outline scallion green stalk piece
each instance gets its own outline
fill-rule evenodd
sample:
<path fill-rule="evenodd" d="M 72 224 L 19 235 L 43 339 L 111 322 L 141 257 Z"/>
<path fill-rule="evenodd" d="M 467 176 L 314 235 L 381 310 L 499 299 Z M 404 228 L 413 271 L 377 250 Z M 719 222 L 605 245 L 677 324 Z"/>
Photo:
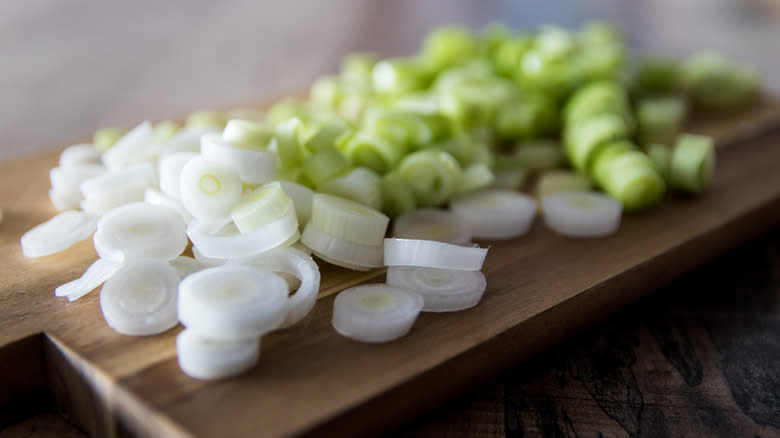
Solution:
<path fill-rule="evenodd" d="M 264 149 L 268 147 L 269 143 L 273 137 L 273 131 L 263 124 L 258 122 L 247 120 L 234 119 L 227 122 L 222 134 L 224 140 L 233 146 L 246 149 Z"/>
<path fill-rule="evenodd" d="M 669 181 L 669 176 L 671 156 L 671 152 L 670 147 L 664 144 L 653 143 L 646 146 L 645 149 L 647 155 L 650 159 L 659 174 L 663 177 L 665 181 Z"/>
<path fill-rule="evenodd" d="M 122 128 L 103 128 L 96 131 L 93 137 L 93 142 L 96 148 L 102 152 L 104 152 L 112 147 L 117 141 L 120 138 L 126 133 Z"/>
<path fill-rule="evenodd" d="M 404 144 L 395 144 L 381 137 L 367 133 L 359 132 L 345 142 L 342 148 L 344 154 L 354 166 L 366 167 L 376 172 L 381 174 L 394 167 L 401 159 L 408 149 Z"/>
<path fill-rule="evenodd" d="M 609 194 L 620 201 L 626 211 L 635 211 L 648 208 L 658 203 L 663 197 L 665 189 L 664 181 L 655 168 L 651 160 L 644 154 L 631 145 L 627 146 L 625 141 L 606 145 L 594 159 L 593 176 L 597 183 Z"/>
<path fill-rule="evenodd" d="M 466 167 L 463 171 L 463 178 L 459 192 L 463 193 L 477 190 L 489 187 L 495 182 L 495 175 L 489 167 L 483 164 L 476 164 Z"/>
<path fill-rule="evenodd" d="M 546 171 L 540 174 L 536 182 L 535 192 L 538 198 L 554 193 L 562 192 L 583 191 L 588 191 L 592 189 L 593 183 L 589 178 L 577 172 L 566 170 L 555 169 Z"/>
<path fill-rule="evenodd" d="M 456 27 L 440 27 L 426 36 L 422 48 L 421 55 L 428 67 L 433 71 L 439 71 L 456 64 L 461 63 L 469 59 L 475 55 L 477 49 L 477 45 L 474 37 L 470 31 L 464 28 Z"/>
<path fill-rule="evenodd" d="M 679 137 L 671 155 L 669 174 L 670 185 L 675 189 L 695 194 L 701 193 L 709 184 L 713 174 L 715 165 L 715 153 L 713 141 L 710 137 L 690 134 L 684 134 Z"/>
<path fill-rule="evenodd" d="M 426 82 L 425 72 L 420 64 L 414 60 L 409 58 L 396 58 L 389 60 L 384 60 L 377 63 L 372 70 L 372 76 L 373 86 L 376 91 L 385 95 L 398 96 L 423 88 Z"/>
<path fill-rule="evenodd" d="M 304 102 L 294 98 L 290 98 L 281 100 L 273 105 L 267 112 L 267 121 L 274 126 L 291 118 L 297 117 L 303 121 L 307 121 L 310 117 L 310 111 L 306 106 Z"/>
<path fill-rule="evenodd" d="M 671 144 L 678 136 L 682 128 L 686 115 L 686 105 L 683 99 L 678 97 L 656 97 L 641 99 L 638 104 L 637 113 L 638 131 L 640 144 L 645 145 L 649 145 L 654 143 L 667 144 Z"/>
<path fill-rule="evenodd" d="M 341 141 L 343 141 L 352 133 L 352 128 L 343 120 L 336 118 L 327 121 L 321 124 L 304 140 L 304 144 L 307 149 L 314 153 L 327 148 L 335 147 L 339 147 Z"/>
<path fill-rule="evenodd" d="M 166 120 L 155 124 L 152 130 L 151 136 L 153 141 L 160 144 L 164 144 L 176 134 L 179 130 L 179 125 L 174 121 L 170 120 Z"/>
<path fill-rule="evenodd" d="M 187 119 L 186 126 L 190 128 L 213 130 L 221 130 L 225 127 L 227 120 L 223 114 L 215 111 L 199 111 L 191 114 Z"/>
<path fill-rule="evenodd" d="M 303 161 L 302 168 L 303 175 L 316 187 L 318 187 L 325 182 L 334 178 L 342 174 L 348 170 L 349 164 L 346 159 L 339 151 L 334 148 L 325 148 L 313 154 Z"/>
<path fill-rule="evenodd" d="M 382 211 L 393 217 L 397 217 L 413 210 L 418 206 L 412 189 L 405 179 L 401 177 L 398 172 L 392 171 L 383 175 L 380 183 L 380 187 L 382 195 Z"/>
<path fill-rule="evenodd" d="M 634 85 L 641 95 L 665 95 L 679 92 L 683 87 L 683 71 L 679 61 L 670 58 L 658 57 L 649 57 L 641 62 L 635 74 Z"/>
<path fill-rule="evenodd" d="M 279 167 L 286 169 L 292 169 L 298 167 L 302 161 L 301 151 L 303 147 L 301 140 L 303 133 L 303 124 L 299 118 L 293 117 L 277 125 L 274 131 L 274 137 L 278 163 Z"/>
<path fill-rule="evenodd" d="M 695 105 L 706 110 L 719 110 L 723 111 L 740 109 L 757 98 L 760 90 L 760 81 L 757 73 L 751 69 L 732 64 L 721 55 L 710 51 L 705 51 L 695 55 L 685 63 L 685 78 L 689 93 Z"/>
<path fill-rule="evenodd" d="M 542 140 L 533 142 L 519 143 L 516 145 L 512 155 L 523 167 L 533 171 L 553 169 L 563 167 L 566 160 L 563 149 L 560 144 L 554 141 L 546 141 Z"/>
<path fill-rule="evenodd" d="M 353 169 L 344 175 L 334 178 L 323 183 L 318 186 L 318 192 L 330 194 L 351 200 L 378 210 L 382 209 L 382 194 L 380 180 L 380 176 L 376 173 L 366 168 L 359 167 Z"/>
<path fill-rule="evenodd" d="M 629 130 L 623 117 L 613 114 L 602 114 L 572 125 L 567 125 L 564 134 L 564 146 L 571 163 L 576 169 L 588 173 L 594 157 L 601 146 L 610 141 L 628 137 Z"/>
<path fill-rule="evenodd" d="M 346 56 L 341 63 L 340 74 L 341 78 L 346 82 L 358 86 L 370 86 L 372 79 L 372 71 L 378 60 L 377 55 L 370 53 L 354 53 Z"/>
<path fill-rule="evenodd" d="M 457 193 L 462 183 L 462 170 L 458 162 L 449 153 L 436 150 L 423 150 L 407 155 L 398 166 L 398 172 L 411 188 L 419 206 L 437 206 L 444 203 Z"/>

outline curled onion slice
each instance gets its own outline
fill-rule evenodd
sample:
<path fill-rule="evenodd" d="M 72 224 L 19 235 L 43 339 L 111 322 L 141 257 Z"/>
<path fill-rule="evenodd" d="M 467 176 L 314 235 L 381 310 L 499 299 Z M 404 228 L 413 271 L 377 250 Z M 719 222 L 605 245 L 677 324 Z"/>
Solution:
<path fill-rule="evenodd" d="M 549 228 L 556 232 L 569 237 L 602 237 L 616 232 L 620 224 L 622 209 L 622 204 L 613 198 L 602 194 L 589 192 L 560 192 L 545 196 L 541 199 L 545 223 Z"/>
<path fill-rule="evenodd" d="M 179 278 L 174 269 L 165 262 L 151 259 L 139 259 L 127 263 L 105 282 L 100 293 L 100 305 L 104 318 L 110 327 L 122 335 L 140 336 L 151 335 L 164 332 L 177 324 L 177 290 Z"/>
<path fill-rule="evenodd" d="M 122 264 L 114 260 L 99 258 L 87 268 L 80 278 L 61 285 L 55 288 L 55 296 L 62 297 L 67 297 L 69 301 L 75 301 L 101 285 L 115 274 L 119 270 Z"/>
<path fill-rule="evenodd" d="M 214 161 L 234 167 L 239 173 L 241 180 L 249 183 L 258 184 L 273 180 L 275 174 L 276 158 L 274 153 L 264 150 L 247 149 L 234 146 L 224 140 L 220 134 L 211 134 L 206 134 L 201 137 L 201 154 L 206 157 Z"/>
<path fill-rule="evenodd" d="M 363 271 L 383 265 L 383 247 L 356 243 L 333 236 L 318 229 L 311 221 L 304 229 L 301 242 L 311 250 L 313 254 L 330 263 L 350 269 Z"/>
<path fill-rule="evenodd" d="M 414 266 L 434 268 L 475 271 L 481 269 L 488 251 L 488 248 L 468 247 L 427 240 L 387 238 L 384 244 L 384 263 L 388 266 Z"/>
<path fill-rule="evenodd" d="M 163 260 L 170 260 L 181 254 L 187 244 L 187 239 L 185 231 L 185 224 L 179 213 L 171 208 L 143 203 L 131 203 L 110 211 L 99 220 L 97 227 L 101 237 L 100 244 L 105 252 L 112 253 L 122 253 L 124 261 L 135 258 L 151 258 Z"/>
<path fill-rule="evenodd" d="M 23 256 L 31 258 L 45 256 L 59 252 L 88 237 L 96 230 L 97 218 L 80 211 L 65 211 L 26 232 L 20 239 Z"/>
<path fill-rule="evenodd" d="M 212 232 L 207 224 L 202 224 L 194 220 L 187 226 L 187 233 L 193 244 L 202 255 L 211 258 L 218 258 L 225 259 L 245 257 L 251 256 L 277 247 L 294 244 L 300 236 L 295 211 L 291 208 L 285 215 L 273 222 L 246 233 L 240 233 L 235 224 L 229 223 L 216 232 Z"/>
<path fill-rule="evenodd" d="M 190 377 L 201 380 L 214 380 L 227 378 L 241 374 L 256 365 L 260 354 L 260 341 L 256 339 L 225 341 L 220 341 L 208 339 L 189 329 L 185 329 L 177 336 L 176 345 L 178 362 L 182 371 Z"/>
<path fill-rule="evenodd" d="M 190 275 L 181 281 L 179 288 L 179 301 L 178 305 L 179 319 L 185 327 L 211 339 L 222 340 L 255 339 L 266 333 L 279 327 L 285 319 L 285 312 L 288 295 L 287 283 L 280 277 L 270 272 L 249 266 L 235 265 L 226 265 L 218 267 L 209 268 Z"/>
<path fill-rule="evenodd" d="M 487 285 L 484 274 L 479 271 L 470 271 L 428 268 L 401 266 L 391 266 L 387 272 L 387 283 L 393 286 L 420 294 L 424 299 L 423 312 L 450 312 L 464 310 L 477 305 L 482 297 Z"/>
<path fill-rule="evenodd" d="M 493 189 L 466 195 L 451 201 L 450 205 L 455 216 L 467 223 L 472 234 L 475 238 L 494 239 L 509 239 L 528 233 L 536 212 L 536 203 L 533 198 L 520 193 L 503 190 Z"/>
<path fill-rule="evenodd" d="M 467 224 L 448 211 L 430 208 L 425 208 L 409 212 L 395 219 L 393 226 L 393 236 L 399 238 L 433 240 L 456 244 L 465 244 L 471 241 L 471 235 Z"/>
<path fill-rule="evenodd" d="M 339 293 L 334 302 L 332 325 L 339 334 L 358 341 L 370 343 L 378 343 L 391 341 L 406 335 L 410 330 L 423 306 L 423 297 L 418 294 L 383 284 L 368 284 L 346 289 Z"/>
<path fill-rule="evenodd" d="M 241 196 L 242 192 L 242 186 L 238 171 L 230 166 L 214 162 L 204 156 L 199 156 L 192 159 L 184 165 L 180 178 L 181 201 L 194 217 L 205 222 L 214 222 L 229 215 L 231 209 Z"/>

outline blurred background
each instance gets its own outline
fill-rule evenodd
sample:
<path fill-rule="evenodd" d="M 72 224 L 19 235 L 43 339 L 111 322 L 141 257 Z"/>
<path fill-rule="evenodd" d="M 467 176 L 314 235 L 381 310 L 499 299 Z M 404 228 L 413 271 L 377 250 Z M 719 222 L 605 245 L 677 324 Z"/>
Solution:
<path fill-rule="evenodd" d="M 631 47 L 641 53 L 685 55 L 702 48 L 715 48 L 735 60 L 757 66 L 771 91 L 780 89 L 780 0 L 561 0 L 551 1 L 467 0 L 385 1 L 353 0 L 310 1 L 196 0 L 142 1 L 29 0 L 0 2 L 0 130 L 4 139 L 0 152 L 1 159 L 91 137 L 94 130 L 107 125 L 130 126 L 144 119 L 180 118 L 194 110 L 262 101 L 304 89 L 319 75 L 335 71 L 342 56 L 351 51 L 374 51 L 382 56 L 410 54 L 416 51 L 424 34 L 441 24 L 459 24 L 478 29 L 498 19 L 517 29 L 532 29 L 546 23 L 574 27 L 593 18 L 619 22 Z"/>

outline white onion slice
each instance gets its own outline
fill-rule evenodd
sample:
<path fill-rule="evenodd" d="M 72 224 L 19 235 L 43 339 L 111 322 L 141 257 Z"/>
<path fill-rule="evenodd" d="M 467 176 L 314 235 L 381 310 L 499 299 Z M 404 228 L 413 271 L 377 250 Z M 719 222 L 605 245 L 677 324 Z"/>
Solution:
<path fill-rule="evenodd" d="M 285 319 L 285 312 L 288 295 L 287 283 L 280 277 L 270 272 L 249 266 L 235 265 L 226 265 L 206 269 L 190 275 L 181 281 L 179 288 L 179 299 L 178 308 L 179 318 L 183 325 L 205 337 L 218 340 L 231 340 L 256 338 L 279 327 Z"/>
<path fill-rule="evenodd" d="M 80 188 L 81 183 L 87 180 L 104 174 L 106 170 L 104 166 L 97 164 L 88 164 L 76 163 L 61 167 L 56 167 L 50 170 L 50 179 L 52 188 L 49 193 L 49 196 L 55 206 L 58 210 L 73 209 L 79 208 L 79 204 L 83 197 Z"/>
<path fill-rule="evenodd" d="M 220 134 L 206 134 L 201 137 L 201 154 L 206 157 L 217 162 L 232 166 L 239 172 L 241 180 L 253 184 L 260 184 L 273 180 L 275 175 L 276 161 L 276 154 L 265 150 L 246 149 L 233 146 L 225 141 Z"/>
<path fill-rule="evenodd" d="M 423 297 L 418 294 L 383 284 L 367 284 L 346 289 L 339 293 L 334 302 L 332 325 L 339 334 L 358 341 L 372 343 L 388 342 L 400 338 L 409 332 L 423 306 Z"/>
<path fill-rule="evenodd" d="M 81 194 L 78 191 L 74 192 L 66 192 L 58 191 L 54 189 L 50 189 L 48 193 L 49 198 L 53 205 L 58 211 L 63 212 L 69 210 L 79 209 L 82 198 Z"/>
<path fill-rule="evenodd" d="M 101 153 L 93 144 L 77 144 L 66 148 L 60 155 L 59 164 L 62 167 L 68 167 L 72 165 L 91 164 L 96 164 L 100 163 Z"/>
<path fill-rule="evenodd" d="M 391 266 L 387 272 L 387 283 L 393 286 L 420 294 L 424 299 L 423 312 L 450 312 L 464 310 L 477 305 L 482 297 L 487 285 L 484 274 L 479 271 L 472 271 L 426 268 L 402 266 Z"/>
<path fill-rule="evenodd" d="M 124 260 L 139 258 L 150 258 L 164 260 L 170 260 L 181 254 L 188 244 L 185 230 L 186 226 L 180 215 L 176 211 L 166 207 L 153 205 L 145 203 L 131 203 L 110 211 L 99 220 L 97 225 L 98 231 L 101 235 L 101 245 L 104 251 L 110 254 L 121 251 Z"/>
<path fill-rule="evenodd" d="M 149 186 L 145 184 L 131 183 L 108 189 L 95 194 L 81 201 L 80 206 L 85 212 L 96 216 L 100 216 L 114 209 L 127 204 L 141 202 L 143 201 L 145 191 Z"/>
<path fill-rule="evenodd" d="M 59 252 L 88 237 L 96 230 L 97 218 L 80 211 L 66 211 L 57 215 L 48 221 L 38 225 L 25 233 L 20 240 L 23 256 L 31 258 L 45 256 Z"/>
<path fill-rule="evenodd" d="M 226 259 L 245 257 L 251 256 L 281 246 L 292 245 L 297 241 L 300 235 L 294 210 L 290 209 L 284 216 L 262 227 L 246 233 L 240 233 L 233 223 L 228 224 L 215 233 L 210 232 L 210 227 L 194 220 L 187 226 L 187 234 L 196 248 L 206 257 Z"/>
<path fill-rule="evenodd" d="M 622 211 L 622 204 L 613 198 L 602 194 L 590 192 L 560 192 L 544 196 L 541 200 L 545 222 L 549 228 L 556 232 L 569 237 L 600 237 L 612 234 L 619 228 Z"/>
<path fill-rule="evenodd" d="M 393 226 L 393 236 L 398 238 L 432 240 L 455 244 L 468 244 L 471 240 L 471 235 L 467 224 L 448 211 L 430 208 L 425 208 L 412 211 L 395 218 Z"/>
<path fill-rule="evenodd" d="M 149 157 L 147 150 L 152 144 L 152 125 L 147 120 L 138 125 L 123 136 L 109 149 L 102 154 L 102 161 L 109 170 L 116 170 L 141 162 L 146 161 Z"/>
<path fill-rule="evenodd" d="M 214 162 L 204 156 L 199 156 L 192 159 L 184 165 L 180 178 L 181 201 L 194 217 L 205 222 L 215 222 L 229 215 L 231 209 L 241 196 L 242 192 L 242 184 L 238 172 L 230 166 Z"/>
<path fill-rule="evenodd" d="M 185 223 L 188 223 L 192 220 L 192 216 L 179 200 L 175 199 L 160 191 L 153 188 L 145 188 L 143 202 L 154 205 L 163 206 L 171 209 L 179 213 Z"/>
<path fill-rule="evenodd" d="M 99 230 L 93 234 L 93 245 L 96 252 L 100 258 L 113 261 L 118 263 L 122 263 L 125 257 L 122 251 L 111 246 L 111 244 L 107 243 L 104 233 Z"/>
<path fill-rule="evenodd" d="M 309 222 L 304 229 L 301 242 L 320 258 L 332 264 L 355 270 L 367 270 L 383 266 L 383 250 L 382 246 L 363 245 L 332 236 L 318 229 L 313 223 Z"/>
<path fill-rule="evenodd" d="M 231 259 L 220 258 L 216 258 L 208 257 L 204 255 L 198 250 L 197 246 L 194 245 L 191 247 L 194 258 L 201 264 L 208 268 L 221 266 Z"/>
<path fill-rule="evenodd" d="M 194 273 L 206 268 L 207 266 L 202 263 L 198 260 L 194 258 L 185 256 L 179 256 L 167 262 L 175 271 L 181 280 L 182 279 Z"/>
<path fill-rule="evenodd" d="M 384 240 L 384 264 L 388 266 L 414 266 L 445 269 L 476 271 L 481 269 L 488 251 L 488 248 L 468 247 L 427 240 L 403 239 L 389 238 Z"/>
<path fill-rule="evenodd" d="M 100 305 L 104 318 L 110 327 L 121 334 L 133 336 L 143 336 L 161 333 L 177 325 L 177 294 L 179 278 L 174 269 L 165 262 L 151 259 L 139 259 L 127 263 L 105 282 L 100 293 Z"/>
<path fill-rule="evenodd" d="M 99 176 L 85 180 L 80 185 L 80 190 L 85 199 L 93 198 L 102 192 L 107 192 L 118 187 L 126 185 L 134 185 L 157 186 L 157 179 L 154 167 L 148 163 L 141 163 L 122 169 L 108 172 Z"/>
<path fill-rule="evenodd" d="M 200 136 L 214 131 L 201 129 L 196 129 L 185 127 L 177 132 L 163 147 L 163 148 L 160 152 L 160 158 L 177 153 L 200 153 Z"/>
<path fill-rule="evenodd" d="M 160 184 L 160 190 L 169 196 L 178 200 L 181 199 L 180 182 L 182 170 L 188 162 L 197 156 L 197 154 L 188 152 L 180 152 L 167 155 L 160 159 L 158 168 Z"/>
<path fill-rule="evenodd" d="M 293 276 L 299 280 L 300 284 L 295 292 L 288 300 L 286 306 L 285 319 L 281 327 L 289 327 L 304 318 L 314 306 L 320 286 L 320 273 L 317 265 L 311 257 L 294 248 L 277 248 L 248 258 L 235 260 L 236 263 L 246 264 L 271 271 L 275 273 L 279 272 Z"/>
<path fill-rule="evenodd" d="M 311 224 L 315 226 L 320 230 L 334 237 L 363 245 L 381 246 L 384 237 L 389 223 L 389 218 L 379 211 L 353 201 L 329 195 L 317 193 L 313 198 Z"/>
<path fill-rule="evenodd" d="M 454 214 L 468 225 L 473 237 L 485 239 L 508 239 L 520 236 L 528 232 L 535 216 L 536 210 L 536 201 L 529 196 L 520 193 L 496 189 L 492 189 L 469 194 L 451 201 L 450 206 Z"/>
<path fill-rule="evenodd" d="M 311 217 L 312 209 L 312 203 L 314 192 L 307 187 L 293 182 L 285 181 L 279 181 L 280 184 L 285 193 L 291 198 L 294 204 L 299 224 L 302 227 L 308 222 Z"/>
<path fill-rule="evenodd" d="M 55 296 L 62 297 L 67 297 L 69 301 L 75 301 L 101 285 L 115 274 L 121 267 L 121 263 L 107 259 L 99 258 L 87 268 L 80 278 L 61 285 L 55 288 Z"/>
<path fill-rule="evenodd" d="M 201 380 L 214 380 L 227 378 L 241 374 L 256 365 L 260 354 L 260 341 L 256 339 L 229 341 L 218 341 L 205 338 L 191 330 L 186 329 L 177 336 L 176 345 L 178 362 L 182 371 L 190 377 Z"/>

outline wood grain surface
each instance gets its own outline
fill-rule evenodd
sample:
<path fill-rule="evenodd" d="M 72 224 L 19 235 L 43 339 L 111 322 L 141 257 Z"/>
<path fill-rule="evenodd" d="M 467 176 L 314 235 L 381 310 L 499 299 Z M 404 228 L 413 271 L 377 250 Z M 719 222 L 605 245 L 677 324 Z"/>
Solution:
<path fill-rule="evenodd" d="M 659 208 L 645 214 L 627 216 L 617 235 L 594 241 L 559 238 L 537 224 L 529 235 L 513 241 L 493 242 L 484 270 L 489 281 L 486 296 L 477 308 L 454 314 L 422 314 L 410 335 L 387 345 L 363 345 L 339 337 L 330 327 L 332 296 L 325 296 L 301 324 L 263 338 L 263 357 L 258 367 L 242 377 L 216 383 L 203 383 L 184 376 L 177 367 L 173 338 L 179 329 L 158 336 L 135 338 L 117 335 L 102 321 L 95 293 L 72 304 L 50 296 L 54 286 L 78 275 L 95 256 L 88 240 L 62 254 L 31 260 L 21 257 L 17 238 L 30 227 L 55 213 L 45 197 L 47 171 L 56 161 L 56 151 L 0 164 L 0 184 L 18 189 L 0 193 L 0 205 L 7 211 L 0 235 L 0 260 L 4 269 L 0 277 L 0 345 L 9 345 L 16 360 L 0 376 L 13 383 L 18 372 L 33 373 L 35 383 L 43 375 L 54 405 L 90 435 L 218 436 L 263 433 L 273 437 L 307 433 L 359 436 L 391 428 L 531 355 L 588 323 L 615 310 L 700 263 L 770 226 L 780 218 L 780 174 L 774 168 L 780 157 L 775 126 L 780 118 L 780 105 L 766 104 L 745 115 L 702 123 L 697 130 L 717 134 L 720 162 L 711 191 L 699 199 L 670 199 Z M 356 274 L 323 264 L 324 295 L 360 281 L 383 279 L 381 270 Z M 11 406 L 19 397 L 11 397 L 3 406 Z M 37 352 L 37 369 L 29 364 Z"/>

